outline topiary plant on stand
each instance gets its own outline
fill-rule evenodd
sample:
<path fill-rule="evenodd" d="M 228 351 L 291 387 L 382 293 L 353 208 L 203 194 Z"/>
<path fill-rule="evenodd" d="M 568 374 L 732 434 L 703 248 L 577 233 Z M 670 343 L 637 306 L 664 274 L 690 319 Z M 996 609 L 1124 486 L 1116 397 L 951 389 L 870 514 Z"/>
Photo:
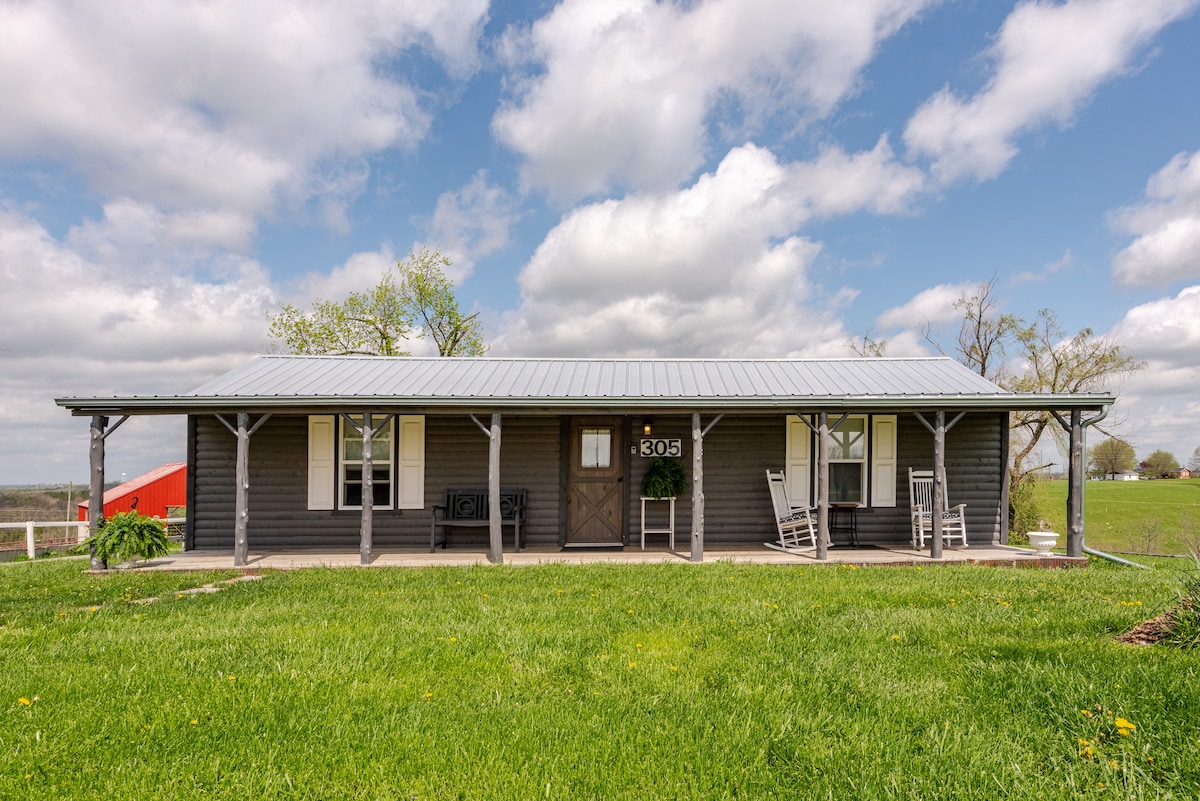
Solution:
<path fill-rule="evenodd" d="M 160 520 L 131 511 L 117 513 L 103 522 L 98 532 L 89 537 L 82 545 L 89 547 L 94 544 L 96 557 L 105 563 L 120 563 L 131 562 L 139 557 L 146 560 L 168 554 L 169 546 L 165 524 Z"/>
<path fill-rule="evenodd" d="M 688 484 L 685 468 L 679 461 L 670 457 L 660 456 L 651 458 L 642 483 L 642 495 L 649 498 L 662 499 L 681 496 L 686 491 Z"/>

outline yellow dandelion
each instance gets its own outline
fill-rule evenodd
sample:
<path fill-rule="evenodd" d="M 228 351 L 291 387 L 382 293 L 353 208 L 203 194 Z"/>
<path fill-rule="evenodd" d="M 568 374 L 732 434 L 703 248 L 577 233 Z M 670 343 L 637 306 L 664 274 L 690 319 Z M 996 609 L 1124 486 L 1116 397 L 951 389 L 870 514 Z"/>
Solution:
<path fill-rule="evenodd" d="M 237 680 L 237 676 L 231 675 L 227 677 L 229 682 L 234 682 Z"/>
<path fill-rule="evenodd" d="M 1114 758 L 1107 763 L 1109 768 L 1115 770 L 1119 768 L 1119 764 Z"/>
<path fill-rule="evenodd" d="M 1136 730 L 1136 726 L 1125 718 L 1121 717 L 1117 717 L 1114 721 L 1115 726 L 1120 729 Z"/>
<path fill-rule="evenodd" d="M 198 725 L 198 719 L 191 719 L 190 724 L 194 726 Z"/>
<path fill-rule="evenodd" d="M 27 698 L 21 696 L 18 700 L 18 704 L 25 706 L 30 706 L 32 702 Z"/>
<path fill-rule="evenodd" d="M 678 670 L 677 666 L 673 665 L 669 666 L 669 669 L 673 671 L 677 671 Z"/>
<path fill-rule="evenodd" d="M 901 637 L 899 634 L 893 634 L 891 638 L 895 641 L 900 641 Z"/>
<path fill-rule="evenodd" d="M 636 644 L 636 648 L 640 648 L 639 649 L 643 647 L 642 642 L 641 644 L 640 642 Z"/>
<path fill-rule="evenodd" d="M 432 692 L 428 692 L 424 694 L 424 698 L 430 698 L 434 695 L 433 694 Z"/>
<path fill-rule="evenodd" d="M 634 661 L 629 663 L 629 667 L 631 668 L 635 668 L 637 665 L 638 664 Z"/>
<path fill-rule="evenodd" d="M 1093 714 L 1090 710 L 1086 709 L 1081 709 L 1080 712 L 1084 715 L 1090 718 L 1094 715 Z"/>
<path fill-rule="evenodd" d="M 457 642 L 457 637 L 453 637 L 453 636 L 449 638 L 449 642 L 453 643 L 456 642 Z"/>
<path fill-rule="evenodd" d="M 90 612 L 94 612 L 98 611 L 99 607 L 97 606 L 92 606 L 87 610 Z"/>
<path fill-rule="evenodd" d="M 1090 741 L 1087 740 L 1082 738 L 1079 738 L 1078 742 L 1081 747 L 1085 747 L 1089 745 L 1090 745 Z"/>
<path fill-rule="evenodd" d="M 627 609 L 627 613 L 632 615 L 634 610 L 631 609 Z"/>
<path fill-rule="evenodd" d="M 1104 782 L 1098 782 L 1097 785 L 1098 788 L 1102 789 L 1106 786 Z"/>

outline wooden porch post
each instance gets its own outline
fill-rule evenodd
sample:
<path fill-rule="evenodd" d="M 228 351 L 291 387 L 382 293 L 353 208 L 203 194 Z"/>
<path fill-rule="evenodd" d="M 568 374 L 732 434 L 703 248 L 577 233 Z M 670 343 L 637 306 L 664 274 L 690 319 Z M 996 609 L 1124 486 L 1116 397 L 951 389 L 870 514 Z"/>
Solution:
<path fill-rule="evenodd" d="M 693 464 L 693 480 L 690 561 L 698 563 L 703 561 L 703 540 L 704 534 L 703 527 L 704 505 L 703 474 L 703 433 L 701 427 L 700 412 L 693 412 L 692 417 Z"/>
<path fill-rule="evenodd" d="M 249 488 L 248 467 L 249 435 L 248 426 L 248 414 L 240 411 L 237 415 L 237 435 L 236 462 L 235 529 L 234 567 L 244 566 L 248 559 L 248 492 Z"/>
<path fill-rule="evenodd" d="M 502 521 L 500 467 L 501 443 L 501 414 L 495 411 L 491 417 L 488 478 L 489 504 L 489 561 L 498 564 L 503 563 Z"/>
<path fill-rule="evenodd" d="M 249 426 L 249 413 L 239 412 L 236 419 L 237 425 L 236 429 L 232 426 L 219 414 L 215 415 L 218 420 L 236 436 L 237 443 L 235 461 L 235 520 L 234 567 L 244 566 L 248 560 L 248 519 L 249 513 L 248 500 L 249 480 L 248 459 L 250 438 L 271 415 L 268 413 L 262 414 L 253 426 Z"/>
<path fill-rule="evenodd" d="M 818 415 L 818 442 L 817 499 L 818 523 L 816 556 L 819 561 L 827 560 L 830 541 L 829 520 L 829 464 L 830 430 L 827 411 L 820 411 Z"/>
<path fill-rule="evenodd" d="M 931 559 L 943 559 L 943 524 L 945 469 L 945 461 L 944 456 L 946 427 L 944 410 L 938 410 L 935 415 L 934 439 L 933 504 L 931 519 L 932 528 Z"/>
<path fill-rule="evenodd" d="M 128 419 L 128 415 L 124 416 L 108 429 L 108 417 L 101 415 L 93 415 L 90 427 L 90 482 L 89 505 L 89 532 L 92 536 L 98 533 L 104 521 L 105 440 Z M 107 563 L 96 558 L 94 543 L 90 548 L 90 569 L 95 570 L 107 569 Z"/>
<path fill-rule="evenodd" d="M 361 431 L 363 452 L 362 457 L 362 505 L 360 527 L 360 565 L 369 565 L 372 557 L 373 535 L 373 439 L 374 431 L 371 411 L 364 411 Z"/>
<path fill-rule="evenodd" d="M 89 506 L 89 531 L 92 536 L 98 533 L 103 522 L 103 506 L 105 459 L 105 431 L 108 421 L 107 417 L 100 415 L 93 415 L 90 427 L 90 483 Z M 90 547 L 90 566 L 93 571 L 107 568 L 106 564 L 97 558 L 94 542 Z"/>
<path fill-rule="evenodd" d="M 1084 475 L 1083 470 L 1083 430 L 1082 411 L 1078 409 L 1071 410 L 1069 432 L 1069 460 L 1067 510 L 1067 540 L 1066 544 L 1068 557 L 1081 557 L 1083 553 L 1083 501 L 1082 496 Z"/>

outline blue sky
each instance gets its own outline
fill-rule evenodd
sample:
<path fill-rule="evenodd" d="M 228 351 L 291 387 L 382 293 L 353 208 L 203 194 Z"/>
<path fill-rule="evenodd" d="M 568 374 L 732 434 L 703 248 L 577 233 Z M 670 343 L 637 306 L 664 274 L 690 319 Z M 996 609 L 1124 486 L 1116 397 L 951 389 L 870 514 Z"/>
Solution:
<path fill-rule="evenodd" d="M 1200 0 L 1021 2 L 724 0 L 673 3 L 621 0 L 509 3 L 282 2 L 78 3 L 0 3 L 0 336 L 0 484 L 86 480 L 86 424 L 52 405 L 54 396 L 183 392 L 265 350 L 267 315 L 282 304 L 362 290 L 415 245 L 437 246 L 452 257 L 460 300 L 484 319 L 494 356 L 846 356 L 848 338 L 868 333 L 888 339 L 891 356 L 927 353 L 922 324 L 951 340 L 956 296 L 994 275 L 1001 308 L 1026 317 L 1052 307 L 1069 333 L 1085 326 L 1124 345 L 1147 369 L 1120 384 L 1119 430 L 1142 456 L 1162 446 L 1186 462 L 1200 438 L 1200 110 L 1194 85 L 1200 72 Z M 110 475 L 131 475 L 184 455 L 182 421 L 137 419 L 109 439 Z"/>

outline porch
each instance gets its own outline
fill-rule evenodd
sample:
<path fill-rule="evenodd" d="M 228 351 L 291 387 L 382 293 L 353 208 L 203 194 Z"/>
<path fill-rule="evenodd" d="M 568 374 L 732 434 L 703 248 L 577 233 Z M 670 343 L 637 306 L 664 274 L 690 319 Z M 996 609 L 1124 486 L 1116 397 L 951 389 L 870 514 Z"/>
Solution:
<path fill-rule="evenodd" d="M 816 551 L 804 554 L 783 553 L 760 546 L 710 546 L 705 549 L 705 563 L 766 564 L 798 566 L 832 564 L 860 567 L 875 567 L 965 564 L 1051 568 L 1086 567 L 1087 559 L 1054 554 L 1049 557 L 1038 556 L 1033 550 L 1003 545 L 972 545 L 968 548 L 944 547 L 940 560 L 933 558 L 928 549 L 923 551 L 904 545 L 829 548 L 826 561 L 819 560 Z M 254 549 L 249 553 L 244 566 L 236 566 L 232 552 L 219 550 L 188 551 L 152 560 L 138 570 L 176 571 L 240 569 L 250 574 L 263 570 L 290 570 L 314 567 L 361 567 L 359 549 Z M 691 563 L 689 549 L 659 547 L 615 549 L 565 549 L 557 547 L 534 546 L 517 553 L 505 552 L 504 562 L 513 566 L 548 564 L 610 564 Z M 486 546 L 453 548 L 431 553 L 423 549 L 377 549 L 368 567 L 405 567 L 467 566 L 489 564 L 489 551 Z"/>

